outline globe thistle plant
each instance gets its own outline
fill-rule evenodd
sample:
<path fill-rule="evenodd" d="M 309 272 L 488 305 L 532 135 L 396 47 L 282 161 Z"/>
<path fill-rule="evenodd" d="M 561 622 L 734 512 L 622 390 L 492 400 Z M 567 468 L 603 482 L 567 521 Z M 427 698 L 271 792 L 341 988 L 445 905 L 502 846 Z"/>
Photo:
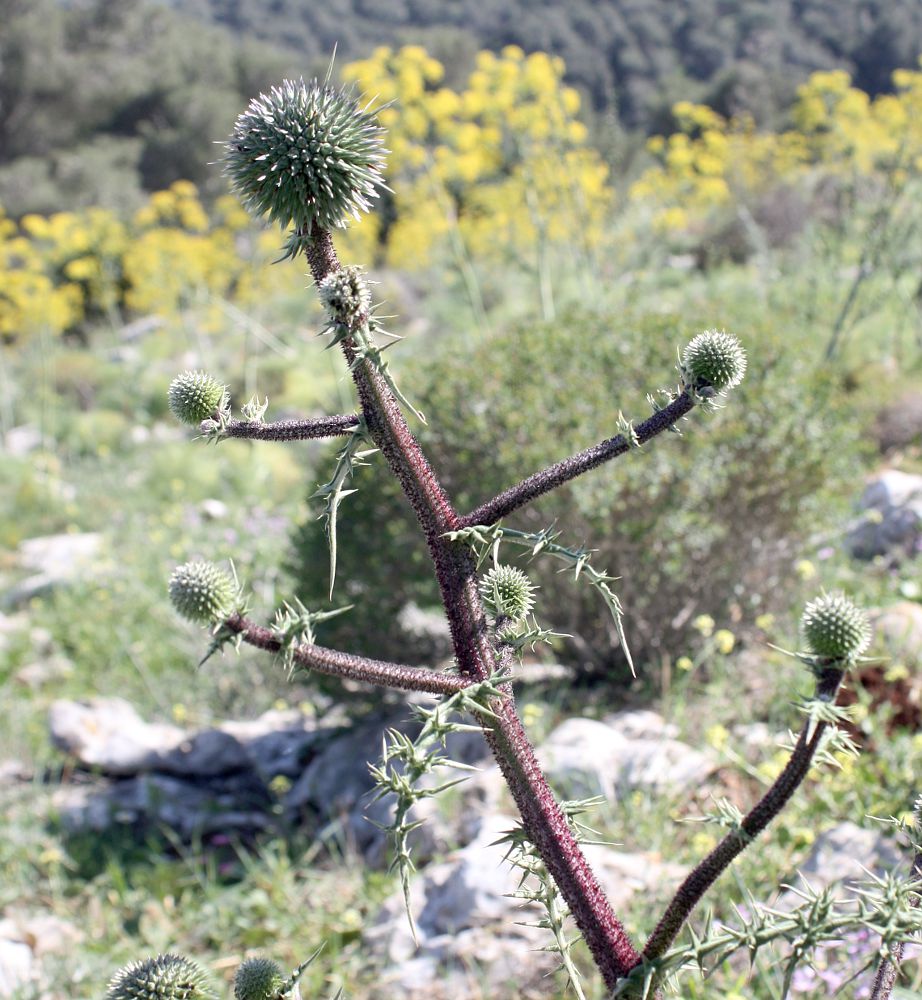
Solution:
<path fill-rule="evenodd" d="M 281 968 L 277 963 L 269 959 L 257 957 L 245 960 L 238 968 L 234 982 L 234 1000 L 270 1000 L 280 994 L 285 984 Z"/>
<path fill-rule="evenodd" d="M 372 303 L 371 290 L 362 275 L 362 268 L 354 266 L 347 266 L 331 273 L 318 285 L 318 293 L 321 303 L 327 312 L 332 325 L 339 325 L 351 331 L 368 319 Z"/>
<path fill-rule="evenodd" d="M 181 422 L 196 426 L 226 410 L 228 403 L 227 387 L 205 372 L 189 370 L 175 377 L 168 388 L 168 404 L 171 411 Z"/>
<path fill-rule="evenodd" d="M 178 613 L 189 620 L 204 625 L 212 625 L 221 621 L 233 612 L 238 601 L 238 588 L 231 576 L 210 562 L 190 562 L 177 567 L 169 579 L 169 594 L 171 602 Z"/>
<path fill-rule="evenodd" d="M 330 230 L 370 207 L 383 185 L 383 134 L 368 107 L 360 107 L 351 93 L 315 83 L 288 81 L 255 99 L 237 121 L 223 160 L 232 185 L 250 210 L 292 229 L 287 256 L 303 252 L 329 321 L 325 330 L 340 347 L 357 392 L 357 413 L 266 423 L 258 400 L 243 409 L 243 420 L 232 420 L 224 387 L 202 372 L 186 372 L 170 386 L 170 408 L 186 423 L 215 422 L 215 435 L 289 441 L 347 436 L 332 479 L 316 495 L 325 500 L 332 565 L 335 569 L 337 508 L 352 490 L 353 472 L 376 452 L 396 478 L 424 536 L 449 624 L 455 661 L 451 670 L 433 669 L 377 660 L 319 645 L 312 625 L 330 615 L 301 609 L 281 617 L 273 630 L 248 619 L 235 580 L 209 562 L 190 562 L 175 570 L 169 582 L 170 599 L 183 617 L 214 627 L 212 652 L 226 642 L 245 643 L 280 656 L 286 664 L 354 683 L 433 695 L 443 699 L 426 717 L 417 742 L 398 734 L 400 773 L 378 768 L 379 788 L 398 793 L 393 830 L 402 837 L 418 824 L 406 821 L 413 771 L 422 776 L 435 766 L 423 740 L 445 740 L 452 712 L 465 712 L 481 727 L 523 819 L 523 833 L 534 847 L 532 858 L 567 906 L 611 995 L 657 1000 L 670 973 L 675 941 L 704 894 L 791 800 L 842 714 L 835 700 L 846 668 L 868 648 L 870 635 L 866 615 L 840 594 L 822 596 L 808 605 L 801 625 L 816 677 L 816 695 L 807 703 L 808 716 L 782 770 L 746 815 L 726 813 L 720 821 L 730 828 L 680 884 L 644 945 L 636 946 L 608 900 L 564 808 L 547 781 L 516 704 L 516 685 L 507 682 L 510 662 L 525 641 L 521 625 L 534 606 L 535 587 L 521 569 L 499 563 L 499 542 L 508 540 L 569 563 L 575 579 L 586 580 L 604 597 L 628 659 L 615 577 L 590 565 L 590 548 L 569 549 L 556 542 L 557 531 L 526 532 L 501 525 L 542 496 L 646 444 L 741 382 L 748 362 L 739 340 L 723 331 L 708 330 L 693 337 L 679 357 L 680 390 L 661 389 L 665 405 L 648 395 L 654 413 L 636 424 L 622 415 L 602 440 L 529 475 L 466 512 L 459 509 L 408 426 L 404 410 L 413 409 L 396 387 L 373 335 L 384 332 L 372 317 L 371 298 L 361 268 L 341 266 Z M 123 969 L 110 986 L 109 1000 L 198 1000 L 207 994 L 191 963 L 170 955 Z M 277 964 L 265 959 L 250 959 L 238 969 L 235 1000 L 273 1000 L 294 991 L 300 969 L 284 981 Z M 676 970 L 709 952 L 682 953 Z M 406 843 L 398 841 L 399 858 L 408 858 Z M 477 581 L 487 558 L 495 565 Z M 536 626 L 527 635 L 550 636 Z"/>
<path fill-rule="evenodd" d="M 871 630 L 866 613 L 841 593 L 823 594 L 806 605 L 801 621 L 801 630 L 809 652 L 820 659 L 851 663 L 867 650 L 871 640 Z"/>
<path fill-rule="evenodd" d="M 344 226 L 348 217 L 369 211 L 384 183 L 382 172 L 386 155 L 382 140 L 383 131 L 368 106 L 361 107 L 350 90 L 338 90 L 316 81 L 310 82 L 287 80 L 251 101 L 246 111 L 239 116 L 225 148 L 224 165 L 233 187 L 248 210 L 308 237 L 316 227 L 327 229 Z"/>
<path fill-rule="evenodd" d="M 508 618 L 515 622 L 520 622 L 529 614 L 534 605 L 535 587 L 525 573 L 516 567 L 508 565 L 499 565 L 490 569 L 480 583 L 480 591 L 486 605 L 492 609 L 497 618 Z"/>
<path fill-rule="evenodd" d="M 215 995 L 203 970 L 195 963 L 179 955 L 165 954 L 132 963 L 119 970 L 109 983 L 106 994 L 107 1000 L 214 1000 Z"/>
<path fill-rule="evenodd" d="M 747 362 L 744 350 L 736 337 L 723 331 L 709 330 L 696 335 L 684 349 L 679 367 L 686 389 L 705 399 L 724 393 L 741 382 L 745 374 Z"/>

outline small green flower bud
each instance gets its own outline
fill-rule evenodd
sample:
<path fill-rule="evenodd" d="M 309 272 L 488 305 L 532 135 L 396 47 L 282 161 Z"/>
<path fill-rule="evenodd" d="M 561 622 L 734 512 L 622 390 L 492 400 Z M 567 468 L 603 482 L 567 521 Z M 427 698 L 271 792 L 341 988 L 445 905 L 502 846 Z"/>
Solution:
<path fill-rule="evenodd" d="M 284 984 L 281 967 L 274 961 L 263 958 L 252 958 L 244 961 L 238 968 L 234 983 L 234 992 L 235 1000 L 270 1000 L 278 995 Z"/>
<path fill-rule="evenodd" d="M 225 146 L 225 166 L 232 185 L 247 208 L 256 216 L 268 215 L 270 219 L 303 235 L 309 235 L 315 226 L 328 229 L 345 225 L 346 217 L 368 211 L 384 183 L 382 173 L 386 151 L 382 144 L 383 130 L 372 113 L 359 105 L 350 90 L 338 91 L 314 81 L 308 86 L 302 81 L 287 80 L 251 101 L 246 111 L 237 118 L 232 135 Z"/>
<path fill-rule="evenodd" d="M 801 629 L 810 653 L 820 658 L 852 662 L 868 648 L 871 640 L 871 630 L 866 613 L 840 593 L 823 595 L 808 603 L 801 620 Z"/>
<path fill-rule="evenodd" d="M 706 398 L 723 393 L 739 384 L 745 375 L 747 362 L 744 350 L 736 337 L 722 331 L 708 330 L 695 336 L 687 345 L 682 355 L 680 370 L 686 387 Z"/>
<path fill-rule="evenodd" d="M 524 572 L 514 566 L 500 565 L 492 568 L 481 581 L 480 588 L 484 600 L 497 617 L 507 617 L 515 621 L 522 621 L 533 608 L 535 587 Z"/>
<path fill-rule="evenodd" d="M 170 600 L 179 614 L 191 621 L 207 625 L 216 623 L 228 617 L 233 611 L 238 599 L 238 592 L 234 582 L 228 574 L 210 562 L 190 562 L 176 568 L 172 573 L 169 583 Z"/>
<path fill-rule="evenodd" d="M 107 990 L 107 1000 L 214 1000 L 215 995 L 204 972 L 193 962 L 175 954 L 166 954 L 133 963 L 119 970 L 109 983 Z"/>
<path fill-rule="evenodd" d="M 197 426 L 203 421 L 210 418 L 227 407 L 227 387 L 205 372 L 189 370 L 173 379 L 168 390 L 168 399 L 170 410 L 182 423 Z"/>
<path fill-rule="evenodd" d="M 363 322 L 367 321 L 371 307 L 371 293 L 367 283 L 362 276 L 362 268 L 355 266 L 347 266 L 331 273 L 321 282 L 318 288 L 319 297 L 332 322 L 353 330 Z"/>

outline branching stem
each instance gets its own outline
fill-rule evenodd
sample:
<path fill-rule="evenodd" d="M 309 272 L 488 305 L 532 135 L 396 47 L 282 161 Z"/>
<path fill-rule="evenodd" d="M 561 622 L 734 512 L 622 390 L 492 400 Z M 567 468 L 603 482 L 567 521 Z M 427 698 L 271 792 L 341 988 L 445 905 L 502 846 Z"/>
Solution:
<path fill-rule="evenodd" d="M 360 417 L 356 414 L 345 414 L 327 417 L 269 422 L 240 420 L 229 420 L 220 432 L 222 437 L 260 440 L 289 441 L 316 439 L 348 435 L 359 425 Z"/>
<path fill-rule="evenodd" d="M 584 473 L 643 444 L 673 426 L 696 405 L 688 392 L 683 391 L 672 401 L 635 428 L 636 441 L 633 445 L 624 434 L 616 435 L 530 476 L 491 499 L 461 519 L 461 527 L 493 524 L 536 499 Z"/>
<path fill-rule="evenodd" d="M 900 966 L 903 958 L 904 945 L 901 941 L 896 947 L 890 958 L 883 959 L 878 968 L 869 1000 L 890 1000 L 899 975 Z M 910 878 L 914 881 L 922 880 L 922 852 L 915 854 Z M 914 904 L 917 908 L 920 904 L 920 897 L 916 896 Z"/>
<path fill-rule="evenodd" d="M 355 347 L 347 337 L 341 345 L 356 385 L 367 429 L 401 486 L 417 516 L 432 557 L 450 627 L 459 672 L 470 681 L 484 681 L 497 674 L 499 666 L 477 584 L 476 563 L 467 545 L 447 540 L 446 533 L 461 527 L 461 522 L 405 420 L 397 400 L 368 358 L 357 360 Z M 503 702 L 495 716 L 480 718 L 487 739 L 521 813 L 525 827 L 567 903 L 608 988 L 612 989 L 640 957 L 606 898 L 544 776 L 510 697 Z M 340 267 L 329 231 L 315 229 L 304 248 L 316 284 Z"/>
<path fill-rule="evenodd" d="M 696 867 L 683 882 L 644 947 L 643 958 L 650 961 L 661 958 L 670 946 L 702 896 L 740 853 L 760 834 L 785 806 L 806 776 L 827 724 L 807 718 L 787 765 L 764 796 L 743 819 L 737 828 L 730 832 Z M 817 698 L 833 701 L 843 676 L 842 669 L 830 667 L 821 672 L 817 685 Z"/>
<path fill-rule="evenodd" d="M 460 676 L 343 653 L 310 643 L 302 643 L 291 650 L 292 659 L 301 666 L 309 670 L 342 678 L 396 689 L 450 696 L 468 686 L 469 681 Z M 224 621 L 224 627 L 237 634 L 248 644 L 272 652 L 281 652 L 283 644 L 273 630 L 258 625 L 237 614 Z"/>

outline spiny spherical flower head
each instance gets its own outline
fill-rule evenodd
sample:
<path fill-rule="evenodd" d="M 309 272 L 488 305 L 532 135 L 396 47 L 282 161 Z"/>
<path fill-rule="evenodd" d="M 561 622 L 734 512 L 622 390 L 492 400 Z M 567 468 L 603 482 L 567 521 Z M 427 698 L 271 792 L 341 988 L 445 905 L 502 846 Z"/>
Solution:
<path fill-rule="evenodd" d="M 203 371 L 195 371 L 189 370 L 175 377 L 168 388 L 168 402 L 170 410 L 181 422 L 196 426 L 213 415 L 227 407 L 227 387 Z"/>
<path fill-rule="evenodd" d="M 534 586 L 525 573 L 515 567 L 507 565 L 500 565 L 492 568 L 483 578 L 480 585 L 481 593 L 485 601 L 498 617 L 507 617 L 516 621 L 522 621 L 534 606 Z"/>
<path fill-rule="evenodd" d="M 362 274 L 362 268 L 355 266 L 345 266 L 331 273 L 319 284 L 318 291 L 321 302 L 328 314 L 332 323 L 341 325 L 353 330 L 363 322 L 367 321 L 371 307 L 371 293 L 369 287 Z"/>
<path fill-rule="evenodd" d="M 193 962 L 175 954 L 166 954 L 133 963 L 119 970 L 109 983 L 107 990 L 107 1000 L 214 1000 L 214 994 L 203 971 Z"/>
<path fill-rule="evenodd" d="M 214 624 L 228 617 L 233 611 L 238 599 L 238 590 L 232 578 L 225 572 L 210 562 L 190 562 L 175 568 L 169 582 L 170 600 L 179 614 L 191 621 L 202 624 Z"/>
<path fill-rule="evenodd" d="M 263 958 L 252 958 L 244 961 L 239 967 L 235 976 L 234 989 L 235 1000 L 269 1000 L 278 995 L 284 984 L 281 967 L 274 961 Z"/>
<path fill-rule="evenodd" d="M 745 375 L 747 362 L 745 353 L 738 339 L 734 336 L 721 331 L 709 330 L 696 335 L 687 345 L 682 355 L 680 367 L 683 380 L 687 388 L 705 398 L 725 392 L 739 384 Z"/>
<path fill-rule="evenodd" d="M 251 101 L 246 111 L 239 116 L 225 148 L 225 166 L 232 185 L 247 208 L 256 216 L 268 215 L 271 220 L 308 236 L 316 226 L 326 229 L 345 225 L 346 216 L 367 212 L 384 183 L 382 173 L 386 152 L 382 144 L 383 130 L 367 107 L 361 108 L 350 90 L 339 91 L 319 83 L 287 80 Z"/>
<path fill-rule="evenodd" d="M 823 595 L 808 603 L 801 620 L 801 629 L 809 651 L 816 656 L 826 659 L 852 662 L 868 648 L 871 638 L 871 630 L 866 613 L 841 593 Z"/>

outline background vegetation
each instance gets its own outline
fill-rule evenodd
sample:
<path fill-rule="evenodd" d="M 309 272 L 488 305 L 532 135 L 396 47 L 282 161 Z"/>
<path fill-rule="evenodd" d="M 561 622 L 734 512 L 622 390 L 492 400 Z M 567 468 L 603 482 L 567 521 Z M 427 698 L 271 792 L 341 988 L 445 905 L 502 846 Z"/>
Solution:
<path fill-rule="evenodd" d="M 0 572 L 17 581 L 15 546 L 33 535 L 101 530 L 108 559 L 96 574 L 28 602 L 0 650 L 0 755 L 26 767 L 35 781 L 5 790 L 0 906 L 47 909 L 86 927 L 86 942 L 56 973 L 56 988 L 97 993 L 117 963 L 170 946 L 206 957 L 264 947 L 286 963 L 323 939 L 328 950 L 304 993 L 327 988 L 323 972 L 360 997 L 375 977 L 362 960 L 358 931 L 392 883 L 356 864 L 336 836 L 319 847 L 306 828 L 251 852 L 235 845 L 81 841 L 59 826 L 51 794 L 68 775 L 47 742 L 45 716 L 53 697 L 121 692 L 147 716 L 195 723 L 268 709 L 282 697 L 312 714 L 328 711 L 328 689 L 294 687 L 257 655 L 212 661 L 195 674 L 202 638 L 171 616 L 163 586 L 172 563 L 231 555 L 265 616 L 294 592 L 314 606 L 326 603 L 326 552 L 312 491 L 333 470 L 329 448 L 228 442 L 198 454 L 166 415 L 166 384 L 181 367 L 205 366 L 230 382 L 235 401 L 269 395 L 272 417 L 349 410 L 350 389 L 314 334 L 320 327 L 298 266 L 275 265 L 279 239 L 251 225 L 208 160 L 248 97 L 288 72 L 324 71 L 337 40 L 337 73 L 386 102 L 392 192 L 375 215 L 337 238 L 344 260 L 370 264 L 396 332 L 409 334 L 390 362 L 431 423 L 420 432 L 448 486 L 469 506 L 531 469 L 610 433 L 619 413 L 640 420 L 650 409 L 644 396 L 672 383 L 675 347 L 704 325 L 733 329 L 751 352 L 750 379 L 728 408 L 523 514 L 528 528 L 556 524 L 570 542 L 599 548 L 596 561 L 618 575 L 640 677 L 630 682 L 600 605 L 564 579 L 540 570 L 542 623 L 573 636 L 553 654 L 579 672 L 575 689 L 537 695 L 528 716 L 538 736 L 568 714 L 650 702 L 678 723 L 683 738 L 725 754 L 727 789 L 744 798 L 776 772 L 779 758 L 766 745 L 738 770 L 732 724 L 752 720 L 783 731 L 800 675 L 764 645 L 796 646 L 794 626 L 803 594 L 842 584 L 870 605 L 920 599 L 917 560 L 855 564 L 840 543 L 860 482 L 884 463 L 920 472 L 919 431 L 905 426 L 896 450 L 875 436 L 890 402 L 919 396 L 922 133 L 921 15 L 917 3 L 566 4 L 273 4 L 179 3 L 0 3 L 0 433 L 30 427 L 38 436 L 32 451 L 0 451 Z M 406 658 L 424 655 L 394 622 L 407 601 L 430 605 L 434 592 L 392 487 L 373 463 L 343 507 L 339 591 L 358 607 L 330 624 L 322 639 Z M 832 820 L 903 812 L 922 768 L 922 739 L 857 684 L 863 756 L 814 784 L 732 886 L 723 916 L 746 884 L 764 896 L 798 865 L 818 832 Z M 665 798 L 612 804 L 597 821 L 610 838 L 689 862 L 709 846 L 712 829 L 680 823 L 702 804 Z M 778 997 L 774 971 L 738 967 L 687 995 Z M 21 671 L 51 649 L 70 665 L 51 681 L 26 682 Z M 887 675 L 911 687 L 918 664 L 895 651 Z M 798 995 L 827 996 L 822 982 Z"/>

